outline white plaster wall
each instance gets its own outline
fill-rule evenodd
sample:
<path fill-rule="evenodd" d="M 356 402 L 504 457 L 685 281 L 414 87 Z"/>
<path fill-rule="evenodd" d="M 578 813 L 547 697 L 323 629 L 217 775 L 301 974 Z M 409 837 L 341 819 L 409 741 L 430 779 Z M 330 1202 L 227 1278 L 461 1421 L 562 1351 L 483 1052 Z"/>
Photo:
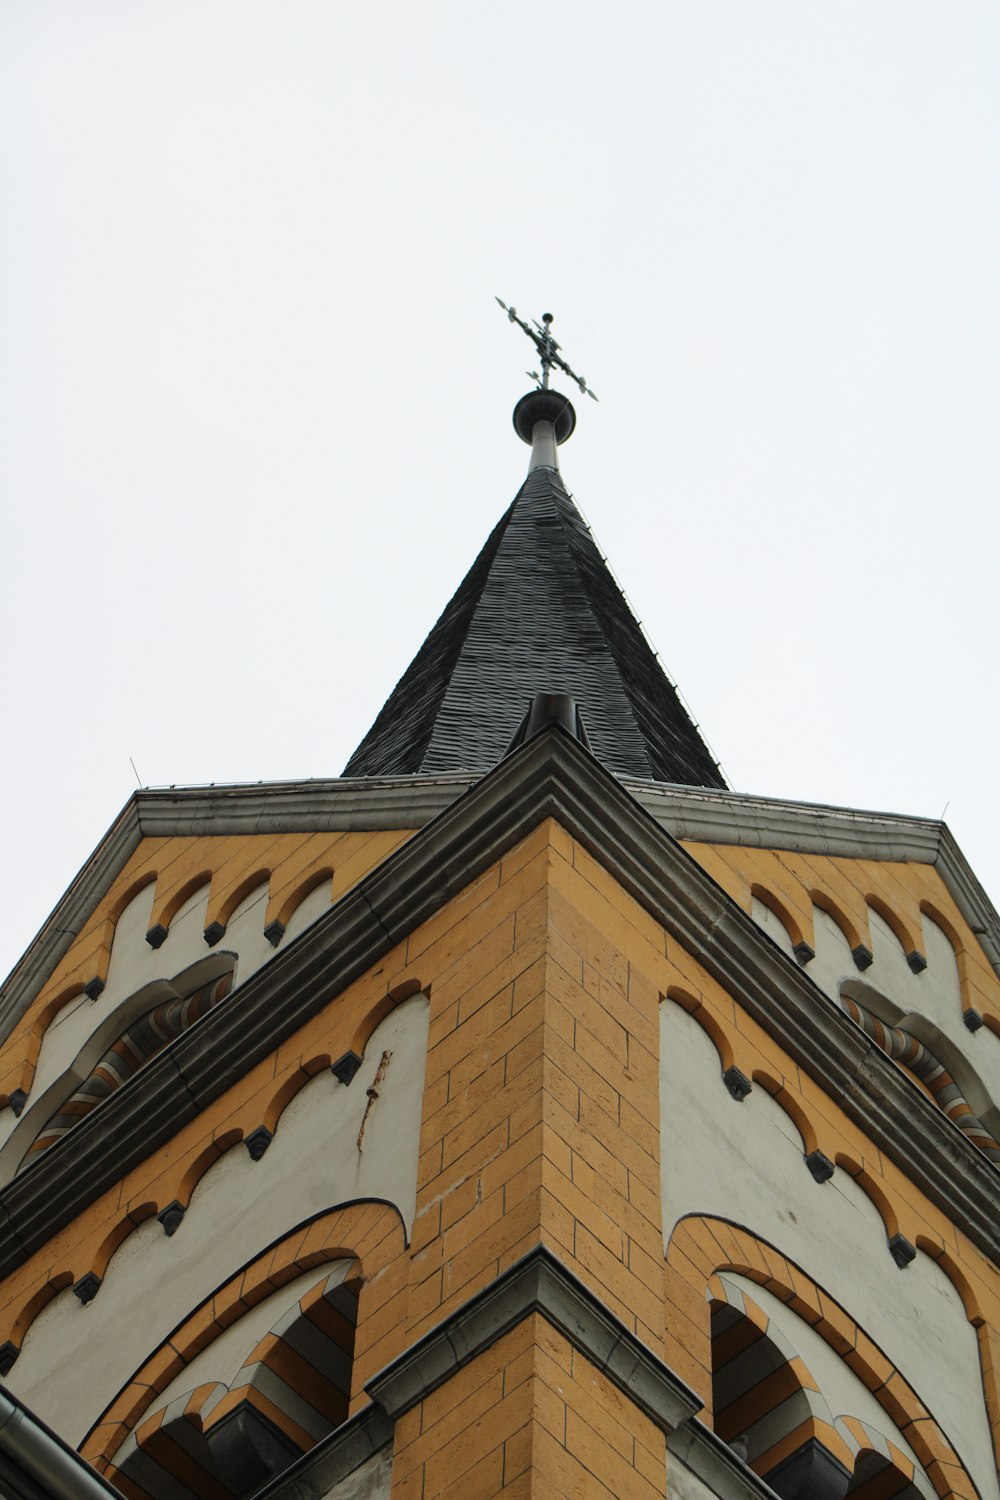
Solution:
<path fill-rule="evenodd" d="M 317 1075 L 286 1108 L 266 1154 L 254 1164 L 242 1143 L 225 1154 L 199 1182 L 180 1227 L 169 1239 L 153 1218 L 127 1238 L 110 1262 L 101 1289 L 91 1303 L 83 1307 L 68 1289 L 53 1300 L 33 1324 L 8 1379 L 9 1386 L 74 1446 L 141 1365 L 192 1310 L 276 1239 L 324 1211 L 354 1199 L 377 1198 L 397 1205 L 409 1234 L 414 1211 L 429 1002 L 419 994 L 398 1007 L 374 1032 L 359 1071 L 348 1087 L 327 1072 Z M 392 1054 L 366 1128 L 362 1152 L 356 1140 L 376 1070 L 385 1050 Z M 90 1267 L 73 1266 L 77 1278 Z"/>
<path fill-rule="evenodd" d="M 769 907 L 756 896 L 751 896 L 751 917 L 772 939 L 784 952 L 794 959 L 793 944 L 788 932 L 779 918 Z"/>
<path fill-rule="evenodd" d="M 0 1183 L 11 1180 L 33 1139 L 130 1023 L 172 992 L 170 981 L 214 955 L 236 953 L 235 986 L 275 956 L 276 950 L 263 935 L 269 888 L 266 880 L 247 896 L 230 917 L 224 937 L 216 948 L 209 948 L 203 939 L 210 888 L 207 884 L 191 895 L 172 920 L 166 941 L 155 951 L 144 939 L 152 919 L 155 886 L 146 886 L 123 911 L 115 929 L 105 990 L 96 1002 L 79 995 L 67 1003 L 45 1032 L 27 1103 L 19 1119 L 10 1110 L 0 1111 Z M 278 949 L 285 947 L 330 908 L 330 881 L 324 881 L 294 911 Z M 97 1047 L 89 1045 L 95 1037 L 101 1040 Z"/>
<path fill-rule="evenodd" d="M 985 1027 L 971 1034 L 962 1020 L 962 1000 L 957 964 L 950 940 L 931 918 L 923 916 L 921 942 L 928 967 L 917 975 L 911 971 L 900 943 L 880 914 L 868 909 L 873 963 L 863 973 L 856 968 L 848 941 L 832 918 L 818 908 L 813 908 L 815 957 L 806 967 L 807 974 L 832 1001 L 839 1003 L 842 985 L 889 1024 L 903 1024 L 947 1065 L 975 1111 L 994 1133 L 1000 1130 L 1000 1039 Z M 792 944 L 779 920 L 757 897 L 752 899 L 751 916 L 792 957 Z M 875 991 L 879 998 L 873 1006 L 864 989 Z"/>
<path fill-rule="evenodd" d="M 801 1143 L 780 1108 L 758 1087 L 742 1105 L 733 1101 L 720 1081 L 718 1055 L 703 1030 L 680 1007 L 668 1001 L 661 1006 L 661 1175 L 665 1247 L 678 1220 L 688 1214 L 711 1214 L 738 1223 L 773 1244 L 838 1300 L 899 1368 L 955 1446 L 985 1496 L 1000 1498 L 981 1383 L 976 1337 L 956 1293 L 935 1263 L 921 1253 L 908 1269 L 899 1271 L 888 1253 L 883 1225 L 873 1205 L 842 1170 L 823 1186 L 815 1183 L 803 1164 Z"/>
<path fill-rule="evenodd" d="M 895 1444 L 917 1468 L 920 1476 L 919 1482 L 931 1498 L 934 1492 L 915 1455 L 892 1419 L 848 1366 L 813 1328 L 764 1288 L 737 1273 L 726 1273 L 721 1279 L 755 1301 L 769 1319 L 769 1332 L 778 1328 L 812 1375 L 828 1406 L 833 1420 L 849 1415 L 866 1423 Z"/>
<path fill-rule="evenodd" d="M 859 978 L 860 971 L 856 967 L 849 942 L 837 924 L 826 912 L 813 907 L 815 956 L 806 967 L 807 975 L 833 1000 L 838 1002 L 842 982 Z"/>
<path fill-rule="evenodd" d="M 220 945 L 237 952 L 237 961 L 234 983 L 239 983 L 275 956 L 275 949 L 263 934 L 270 884 L 265 880 L 245 897 L 231 915 Z"/>
<path fill-rule="evenodd" d="M 289 919 L 279 948 L 285 947 L 328 910 L 331 904 L 332 877 L 327 877 L 321 884 L 308 894 L 296 908 Z"/>

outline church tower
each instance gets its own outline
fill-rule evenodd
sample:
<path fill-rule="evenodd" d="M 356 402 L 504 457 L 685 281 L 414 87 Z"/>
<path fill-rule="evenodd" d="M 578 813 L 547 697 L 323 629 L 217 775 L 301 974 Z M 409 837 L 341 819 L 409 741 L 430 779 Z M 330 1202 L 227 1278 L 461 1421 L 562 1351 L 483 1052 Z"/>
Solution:
<path fill-rule="evenodd" d="M 136 792 L 5 984 L 0 1005 L 0 1492 L 19 1500 L 247 1500 L 658 1500 L 997 1499 L 1000 1428 L 1000 921 L 944 823 L 732 793 L 636 622 L 559 472 L 576 412 L 548 383 L 554 369 L 585 392 L 550 333 L 508 311 L 535 342 L 543 372 L 513 418 L 531 453 L 526 479 L 338 780 Z"/>

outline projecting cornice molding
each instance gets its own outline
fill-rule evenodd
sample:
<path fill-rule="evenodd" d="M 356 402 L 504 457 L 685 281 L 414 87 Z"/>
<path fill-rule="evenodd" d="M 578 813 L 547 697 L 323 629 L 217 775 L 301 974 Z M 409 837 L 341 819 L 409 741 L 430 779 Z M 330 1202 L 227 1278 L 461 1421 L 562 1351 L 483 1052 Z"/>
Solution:
<path fill-rule="evenodd" d="M 422 828 L 475 786 L 479 778 L 456 774 L 436 777 L 415 776 L 389 780 L 348 779 L 150 790 L 135 793 L 0 989 L 0 1036 L 6 1036 L 42 987 L 144 837 L 192 836 Z M 999 976 L 1000 972 L 1000 918 L 946 825 L 939 821 L 748 796 L 736 793 L 623 779 L 618 782 L 671 836 L 682 841 L 742 845 L 840 857 L 924 863 L 935 867 Z"/>
<path fill-rule="evenodd" d="M 187 1122 L 548 816 L 555 818 L 705 967 L 947 1215 L 1000 1264 L 1000 1230 L 995 1215 L 996 1171 L 951 1122 L 738 906 L 686 851 L 574 740 L 556 727 L 541 734 L 447 807 L 291 944 L 176 1040 L 11 1182 L 0 1195 L 0 1275 L 5 1275 Z"/>
<path fill-rule="evenodd" d="M 661 1428 L 669 1431 L 701 1410 L 702 1399 L 686 1386 L 545 1247 L 532 1250 L 367 1384 L 367 1391 L 394 1421 L 533 1313 L 539 1312 Z"/>

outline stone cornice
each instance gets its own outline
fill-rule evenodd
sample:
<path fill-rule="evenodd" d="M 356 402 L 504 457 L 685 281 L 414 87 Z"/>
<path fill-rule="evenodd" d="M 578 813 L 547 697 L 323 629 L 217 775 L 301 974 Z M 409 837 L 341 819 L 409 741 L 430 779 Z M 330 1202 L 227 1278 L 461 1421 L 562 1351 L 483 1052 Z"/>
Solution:
<path fill-rule="evenodd" d="M 340 779 L 146 790 L 135 793 L 58 904 L 0 990 L 0 1036 L 7 1035 L 62 958 L 143 837 L 246 834 L 422 828 L 476 784 L 478 778 L 457 774 L 388 780 Z M 852 858 L 909 861 L 934 865 L 998 974 L 1000 970 L 1000 918 L 946 825 L 938 821 L 634 780 L 619 783 L 667 831 L 677 840 L 771 848 Z"/>
<path fill-rule="evenodd" d="M 697 1418 L 693 1418 L 667 1435 L 667 1452 L 674 1456 L 708 1486 L 712 1494 L 730 1500 L 777 1500 L 776 1492 L 745 1463 L 738 1459 L 726 1443 Z M 668 1485 L 670 1471 L 668 1462 Z"/>
<path fill-rule="evenodd" d="M 701 1399 L 682 1382 L 547 1249 L 540 1247 L 531 1251 L 398 1358 L 392 1365 L 368 1382 L 366 1390 L 394 1421 L 533 1313 L 539 1312 L 655 1422 L 668 1432 L 701 1409 Z"/>
<path fill-rule="evenodd" d="M 334 1488 L 392 1443 L 394 1426 L 381 1407 L 372 1404 L 344 1423 L 253 1496 L 253 1500 L 329 1500 Z M 355 1491 L 355 1500 L 361 1500 L 362 1490 Z"/>
<path fill-rule="evenodd" d="M 1000 1261 L 1000 1239 L 995 1212 L 997 1173 L 937 1107 L 852 1023 L 582 746 L 556 728 L 543 733 L 447 807 L 291 944 L 166 1049 L 9 1184 L 0 1196 L 0 1275 L 9 1271 L 217 1096 L 547 816 L 556 818 L 746 1009 L 985 1253 Z"/>
<path fill-rule="evenodd" d="M 1000 917 L 946 824 L 938 820 L 755 797 L 733 793 L 630 781 L 622 782 L 640 804 L 677 840 L 725 845 L 734 844 L 848 858 L 923 863 L 935 865 L 945 885 L 997 973 L 1000 974 Z"/>

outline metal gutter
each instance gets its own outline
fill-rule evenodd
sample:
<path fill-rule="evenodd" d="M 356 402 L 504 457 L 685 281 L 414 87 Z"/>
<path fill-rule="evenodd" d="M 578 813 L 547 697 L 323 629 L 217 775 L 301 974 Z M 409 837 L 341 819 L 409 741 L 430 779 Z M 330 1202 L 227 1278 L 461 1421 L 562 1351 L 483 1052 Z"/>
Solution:
<path fill-rule="evenodd" d="M 0 1386 L 0 1490 L 14 1500 L 36 1500 L 43 1495 L 54 1500 L 122 1500 L 120 1492 L 103 1479 L 86 1461 L 5 1389 Z"/>

